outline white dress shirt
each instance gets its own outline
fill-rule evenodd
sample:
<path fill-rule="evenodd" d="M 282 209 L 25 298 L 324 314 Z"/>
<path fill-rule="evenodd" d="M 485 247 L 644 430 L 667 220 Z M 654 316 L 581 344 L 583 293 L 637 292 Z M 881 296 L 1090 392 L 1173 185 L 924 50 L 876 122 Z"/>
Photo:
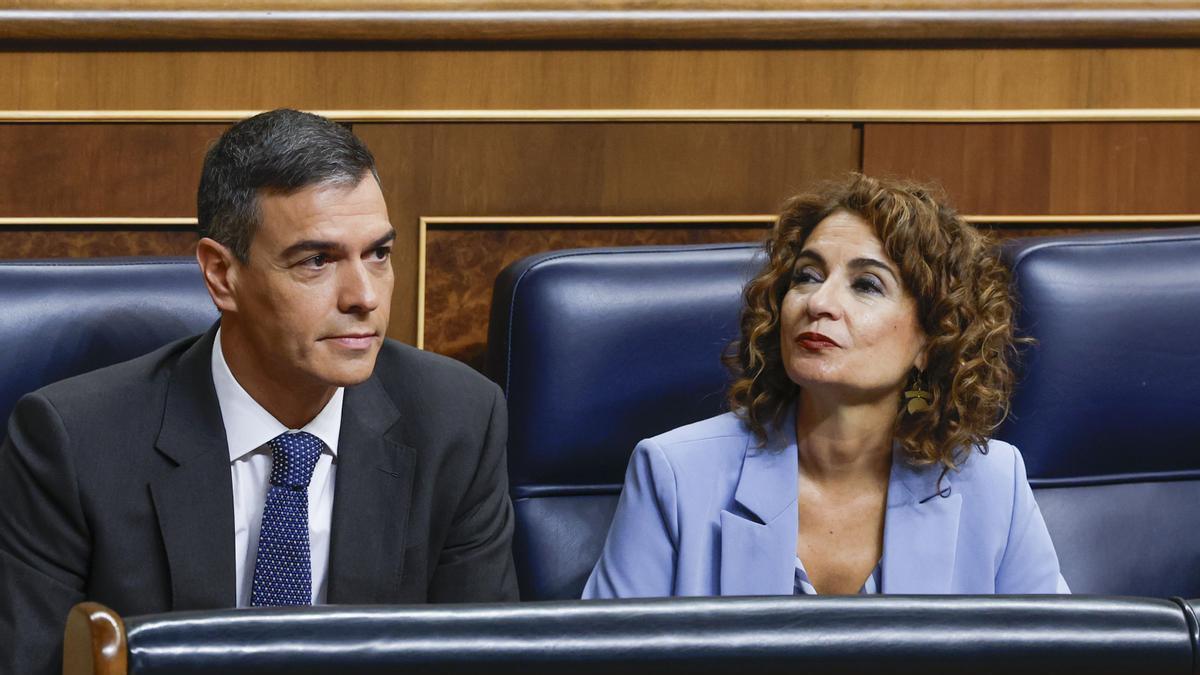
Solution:
<path fill-rule="evenodd" d="M 291 431 L 305 431 L 319 438 L 325 445 L 318 460 L 308 487 L 309 513 L 309 534 L 312 580 L 312 603 L 325 603 L 330 534 L 337 458 L 344 389 L 339 387 L 327 404 L 315 418 L 300 430 L 292 430 L 282 424 L 253 399 L 235 379 L 223 355 L 220 329 L 217 330 L 212 355 L 212 375 L 225 429 L 229 452 L 233 497 L 237 607 L 250 607 L 252 584 L 262 517 L 272 465 L 271 449 L 265 444 L 276 436 Z"/>

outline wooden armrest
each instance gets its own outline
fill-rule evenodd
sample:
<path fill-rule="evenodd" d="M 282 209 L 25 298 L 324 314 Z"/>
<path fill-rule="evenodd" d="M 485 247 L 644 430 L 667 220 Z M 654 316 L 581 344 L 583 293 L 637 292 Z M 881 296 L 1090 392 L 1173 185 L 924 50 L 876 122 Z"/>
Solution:
<path fill-rule="evenodd" d="M 127 647 L 124 623 L 116 612 L 98 603 L 85 601 L 74 606 L 69 613 L 65 629 L 63 675 L 127 675 Z"/>

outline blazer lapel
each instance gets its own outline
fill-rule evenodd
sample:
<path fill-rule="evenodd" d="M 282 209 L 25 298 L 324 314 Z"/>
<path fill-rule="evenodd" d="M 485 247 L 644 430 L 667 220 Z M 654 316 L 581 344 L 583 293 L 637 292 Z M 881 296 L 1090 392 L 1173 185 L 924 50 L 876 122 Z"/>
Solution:
<path fill-rule="evenodd" d="M 175 465 L 151 482 L 150 489 L 163 540 L 170 573 L 173 610 L 201 609 L 232 607 L 236 604 L 232 488 L 226 437 L 211 375 L 211 352 L 216 326 L 182 354 L 169 379 L 162 424 L 156 443 L 156 449 Z"/>
<path fill-rule="evenodd" d="M 891 594 L 947 594 L 952 588 L 962 496 L 952 489 L 949 472 L 942 480 L 939 491 L 938 480 L 941 471 L 939 466 L 916 468 L 909 465 L 898 448 L 895 455 L 889 485 L 888 504 L 885 516 L 882 591 Z"/>
<path fill-rule="evenodd" d="M 789 415 L 778 428 L 773 430 L 763 447 L 747 447 L 735 496 L 736 503 L 744 512 L 722 511 L 720 517 L 721 534 L 720 595 L 789 595 L 793 592 L 797 527 L 797 459 L 793 417 Z"/>
<path fill-rule="evenodd" d="M 376 377 L 372 376 L 365 383 L 346 389 L 339 446 L 331 535 L 327 599 L 330 604 L 373 604 L 398 602 L 415 468 L 416 452 L 399 438 L 400 413 Z"/>

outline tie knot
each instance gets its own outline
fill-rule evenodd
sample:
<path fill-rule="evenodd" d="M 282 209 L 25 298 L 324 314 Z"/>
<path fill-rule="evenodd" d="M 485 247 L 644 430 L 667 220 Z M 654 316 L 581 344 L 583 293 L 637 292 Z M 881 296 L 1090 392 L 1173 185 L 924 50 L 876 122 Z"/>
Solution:
<path fill-rule="evenodd" d="M 307 488 L 324 444 L 319 438 L 306 432 L 290 432 L 279 435 L 267 442 L 272 451 L 272 469 L 270 479 L 272 485 L 296 489 Z"/>

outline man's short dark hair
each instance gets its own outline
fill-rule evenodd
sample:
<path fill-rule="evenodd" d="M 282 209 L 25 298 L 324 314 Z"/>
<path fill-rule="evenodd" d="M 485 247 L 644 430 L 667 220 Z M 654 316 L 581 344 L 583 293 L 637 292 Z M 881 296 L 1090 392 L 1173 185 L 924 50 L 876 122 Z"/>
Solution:
<path fill-rule="evenodd" d="M 374 157 L 364 144 L 347 127 L 320 116 L 291 109 L 279 109 L 259 114 L 239 122 L 226 131 L 207 152 L 198 189 L 197 211 L 200 236 L 211 238 L 229 248 L 241 262 L 248 261 L 250 244 L 259 224 L 258 195 L 262 192 L 289 194 L 309 186 L 321 184 L 356 186 L 368 171 L 378 180 Z"/>

